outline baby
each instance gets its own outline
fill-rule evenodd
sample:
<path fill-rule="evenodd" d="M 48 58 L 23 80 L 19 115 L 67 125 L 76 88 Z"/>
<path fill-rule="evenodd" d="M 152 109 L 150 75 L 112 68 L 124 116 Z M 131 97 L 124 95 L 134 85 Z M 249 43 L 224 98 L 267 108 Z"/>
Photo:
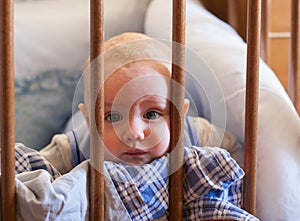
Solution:
<path fill-rule="evenodd" d="M 143 35 L 130 33 L 130 36 L 135 38 L 134 48 L 132 48 L 132 43 L 123 42 L 123 45 L 114 47 L 108 51 L 105 60 L 105 65 L 110 66 L 110 57 L 113 57 L 113 66 L 120 65 L 114 72 L 108 75 L 105 69 L 107 76 L 104 83 L 105 92 L 104 107 L 104 128 L 105 134 L 104 138 L 105 152 L 105 160 L 126 163 L 133 165 L 141 165 L 149 163 L 167 153 L 169 149 L 170 137 L 170 106 L 169 102 L 170 92 L 170 73 L 167 67 L 149 57 L 144 58 L 134 51 L 148 50 L 147 55 L 151 53 L 154 48 L 145 45 L 149 39 L 145 39 Z M 90 124 L 86 105 L 82 104 L 79 107 L 85 118 L 88 125 Z M 186 114 L 188 109 L 188 100 L 184 101 L 184 114 Z M 126 51 L 126 55 L 119 59 L 114 55 L 121 54 L 121 51 Z M 86 97 L 86 103 L 90 103 Z M 90 82 L 87 78 L 85 82 Z M 111 41 L 115 41 L 114 37 Z M 126 35 L 120 36 L 125 37 Z"/>
<path fill-rule="evenodd" d="M 168 170 L 170 139 L 170 87 L 169 54 L 165 52 L 163 44 L 142 34 L 132 33 L 126 33 L 106 41 L 104 55 L 105 90 L 104 103 L 104 129 L 105 135 L 103 141 L 105 148 L 104 164 L 105 180 L 105 215 L 107 220 L 168 220 Z M 79 108 L 86 121 L 83 133 L 76 133 L 75 129 L 71 132 L 72 136 L 64 135 L 59 144 L 51 145 L 40 152 L 56 167 L 54 168 L 42 157 L 20 144 L 16 145 L 16 150 L 21 156 L 17 158 L 17 164 L 22 165 L 24 160 L 29 163 L 26 168 L 20 167 L 18 179 L 25 182 L 17 185 L 17 194 L 21 216 L 26 217 L 30 220 L 38 215 L 42 221 L 46 216 L 58 220 L 83 220 L 88 217 L 87 194 L 88 184 L 88 169 L 86 159 L 90 158 L 80 148 L 79 139 L 88 136 L 88 127 L 95 122 L 90 122 L 89 111 L 92 103 L 89 99 L 88 91 L 90 78 L 85 74 L 85 104 L 80 104 Z M 216 147 L 200 147 L 188 145 L 184 149 L 184 160 L 183 220 L 211 219 L 244 220 L 258 220 L 254 217 L 240 208 L 243 171 L 227 151 Z M 189 102 L 185 99 L 184 104 L 184 119 L 189 107 Z M 63 177 L 56 170 L 67 172 Z M 21 173 L 29 170 L 36 170 L 31 172 Z M 78 145 L 72 146 L 73 141 Z"/>
<path fill-rule="evenodd" d="M 139 165 L 151 162 L 152 160 L 165 154 L 169 148 L 170 129 L 169 124 L 169 102 L 170 93 L 169 88 L 170 76 L 170 49 L 164 44 L 139 33 L 127 33 L 112 38 L 105 42 L 104 46 L 105 82 L 105 136 L 104 141 L 105 147 L 105 160 L 117 162 L 123 162 L 135 165 Z M 89 151 L 89 140 L 88 129 L 90 122 L 88 114 L 88 108 L 90 104 L 89 92 L 90 88 L 88 70 L 89 61 L 87 62 L 84 77 L 84 96 L 85 104 L 78 105 L 82 115 L 74 115 L 74 127 L 66 134 L 56 135 L 47 147 L 41 150 L 41 154 L 53 164 L 60 172 L 65 173 L 83 161 L 90 158 Z M 242 147 L 231 134 L 215 127 L 203 118 L 182 116 L 185 120 L 185 135 L 184 140 L 186 146 L 196 145 L 207 146 L 220 146 L 228 150 L 233 157 L 242 165 Z M 184 100 L 184 116 L 188 112 L 189 102 Z M 85 117 L 85 123 L 81 117 Z"/>
<path fill-rule="evenodd" d="M 168 162 L 170 143 L 170 89 L 171 75 L 169 69 L 169 49 L 161 43 L 142 34 L 134 33 L 126 33 L 112 38 L 105 42 L 103 54 L 105 79 L 104 84 L 105 91 L 104 102 L 104 127 L 105 135 L 103 141 L 105 148 L 105 168 L 114 185 L 119 196 L 132 220 L 147 219 L 147 220 L 166 219 L 168 214 Z M 256 220 L 256 218 L 239 208 L 241 204 L 241 190 L 242 178 L 244 174 L 242 170 L 226 151 L 217 148 L 189 146 L 185 148 L 184 177 L 184 219 L 195 220 L 206 218 L 217 219 L 246 220 Z M 40 152 L 55 166 L 61 172 L 66 172 L 89 157 L 87 141 L 82 151 L 81 139 L 87 134 L 87 128 L 94 122 L 90 122 L 89 111 L 91 103 L 89 96 L 89 87 L 90 77 L 86 73 L 84 77 L 85 93 L 85 104 L 80 104 L 79 108 L 85 119 L 86 125 L 83 133 L 75 129 L 69 135 L 62 135 L 58 138 L 54 138 L 54 142 Z M 189 106 L 189 102 L 185 99 L 183 110 L 185 119 Z M 186 120 L 190 123 L 200 121 Z M 198 142 L 202 138 L 196 138 Z"/>

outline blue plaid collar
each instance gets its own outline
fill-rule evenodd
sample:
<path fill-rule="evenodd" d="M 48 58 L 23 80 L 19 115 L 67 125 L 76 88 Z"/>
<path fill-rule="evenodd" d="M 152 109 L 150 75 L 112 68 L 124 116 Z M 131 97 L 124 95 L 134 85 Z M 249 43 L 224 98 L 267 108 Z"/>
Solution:
<path fill-rule="evenodd" d="M 108 173 L 113 181 L 116 188 L 125 207 L 133 220 L 152 220 L 160 217 L 165 214 L 168 207 L 168 181 L 167 177 L 168 173 L 168 162 L 165 157 L 162 157 L 149 164 L 141 166 L 132 166 L 107 162 L 105 164 Z"/>

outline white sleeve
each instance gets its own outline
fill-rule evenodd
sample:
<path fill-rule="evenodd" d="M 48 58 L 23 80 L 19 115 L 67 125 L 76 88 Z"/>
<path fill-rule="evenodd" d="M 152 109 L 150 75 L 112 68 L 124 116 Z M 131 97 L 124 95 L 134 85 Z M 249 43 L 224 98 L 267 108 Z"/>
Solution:
<path fill-rule="evenodd" d="M 216 126 L 212 124 L 207 120 L 203 118 L 197 117 L 191 117 L 191 121 L 196 129 L 197 131 L 199 142 L 202 146 L 217 146 L 227 150 L 233 158 L 237 161 L 240 166 L 243 166 L 243 149 L 242 145 L 238 142 L 234 135 L 224 129 L 216 127 Z"/>
<path fill-rule="evenodd" d="M 67 135 L 63 134 L 58 134 L 60 135 L 56 135 L 52 138 L 51 143 L 44 148 L 40 150 L 41 155 L 47 159 L 59 172 L 63 174 L 68 172 L 69 171 L 73 168 L 72 163 L 71 152 L 70 147 L 70 143 Z"/>

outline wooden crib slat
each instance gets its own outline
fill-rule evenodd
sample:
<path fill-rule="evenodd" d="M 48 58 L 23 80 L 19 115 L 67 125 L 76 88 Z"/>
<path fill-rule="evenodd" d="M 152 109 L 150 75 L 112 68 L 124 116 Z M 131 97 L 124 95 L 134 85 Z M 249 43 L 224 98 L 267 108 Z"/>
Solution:
<path fill-rule="evenodd" d="M 15 141 L 14 128 L 14 61 L 13 32 L 14 28 L 13 15 L 13 9 L 14 5 L 12 0 L 2 0 L 0 3 L 0 12 L 1 16 L 0 21 L 0 42 L 1 46 L 0 50 L 0 54 L 1 80 L 0 78 L 1 98 L 0 109 L 1 119 L 0 123 L 1 129 L 1 202 L 1 221 L 16 220 L 15 203 L 15 158 L 14 145 Z"/>
<path fill-rule="evenodd" d="M 235 28 L 238 27 L 238 21 L 239 23 L 238 15 L 239 7 L 237 6 L 239 6 L 237 1 L 235 0 L 228 0 L 227 7 L 227 21 L 231 26 Z"/>
<path fill-rule="evenodd" d="M 185 16 L 186 0 L 173 0 L 173 8 L 172 39 L 175 44 L 173 42 L 172 57 L 172 79 L 177 82 L 184 87 L 184 54 L 185 34 Z M 172 172 L 178 165 L 182 165 L 184 158 L 184 146 L 183 133 L 184 127 L 183 110 L 184 90 L 178 90 L 178 87 L 174 86 L 176 87 L 171 87 L 171 99 L 173 103 L 178 105 L 176 106 L 182 108 L 178 111 L 175 106 L 171 102 L 171 115 L 170 119 L 171 125 L 171 133 L 170 150 L 175 156 L 170 157 L 170 171 Z M 169 181 L 170 185 L 169 200 L 169 204 L 170 220 L 182 220 L 182 212 L 183 204 L 182 206 L 183 190 L 183 167 L 181 166 L 180 168 L 170 175 Z"/>
<path fill-rule="evenodd" d="M 262 1 L 262 8 L 261 17 L 262 15 L 261 24 L 261 49 L 260 56 L 267 64 L 270 59 L 271 52 L 270 51 L 270 42 L 268 39 L 268 27 L 270 27 L 271 19 L 271 0 L 266 0 Z"/>
<path fill-rule="evenodd" d="M 248 11 L 247 44 L 247 67 L 246 88 L 245 133 L 245 171 L 246 173 L 244 181 L 244 208 L 251 213 L 255 215 L 256 213 L 256 183 L 257 161 L 257 138 L 258 116 L 258 95 L 259 73 L 260 40 L 261 20 L 261 0 L 249 0 L 248 3 Z"/>
<path fill-rule="evenodd" d="M 91 158 L 90 171 L 90 202 L 89 220 L 94 221 L 104 221 L 104 173 L 103 175 L 104 167 L 104 155 L 103 146 L 100 138 L 103 139 L 104 135 L 104 88 L 101 88 L 103 80 L 103 65 L 101 61 L 98 57 L 103 51 L 104 33 L 104 5 L 103 0 L 90 0 L 91 11 L 90 20 L 91 20 L 90 35 L 90 59 L 91 63 L 90 68 L 91 77 L 90 84 L 90 97 L 91 101 L 90 112 L 90 154 Z"/>
<path fill-rule="evenodd" d="M 291 33 L 290 46 L 289 67 L 289 93 L 292 100 L 298 112 L 299 115 L 300 113 L 300 59 L 300 7 L 299 0 L 292 0 L 291 5 Z"/>
<path fill-rule="evenodd" d="M 222 1 L 216 0 L 217 4 L 221 6 L 219 6 L 220 9 L 218 10 L 224 11 L 226 15 L 225 21 L 231 25 L 241 36 L 241 37 L 245 39 L 246 37 L 246 25 L 242 25 L 245 24 L 246 24 L 246 20 L 247 18 L 245 12 L 246 14 L 246 7 L 245 7 L 247 3 L 245 0 L 238 0 L 240 1 L 234 0 L 223 0 L 223 1 L 226 6 L 227 3 L 227 7 L 225 10 L 223 5 L 223 8 L 220 3 Z M 212 1 L 210 0 L 209 0 L 207 1 Z"/>

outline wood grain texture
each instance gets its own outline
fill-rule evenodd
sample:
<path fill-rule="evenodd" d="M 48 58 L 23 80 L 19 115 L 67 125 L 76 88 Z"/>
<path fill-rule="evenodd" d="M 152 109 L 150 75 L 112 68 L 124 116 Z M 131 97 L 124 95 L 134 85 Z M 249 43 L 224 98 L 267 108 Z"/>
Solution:
<path fill-rule="evenodd" d="M 299 115 L 300 115 L 300 73 L 299 75 L 300 69 L 300 54 L 299 56 L 300 50 L 300 5 L 299 0 L 292 0 L 291 7 L 291 35 L 290 46 L 289 67 L 289 93 L 292 100 L 297 110 Z"/>
<path fill-rule="evenodd" d="M 104 137 L 104 90 L 102 86 L 103 84 L 103 65 L 102 61 L 99 57 L 103 51 L 104 33 L 104 0 L 90 0 L 90 19 L 91 21 L 90 32 L 90 99 L 91 103 L 89 108 L 90 110 L 90 154 L 91 158 L 90 165 L 90 180 L 89 209 L 90 207 L 89 216 L 89 220 L 94 221 L 104 221 L 104 169 L 104 149 L 101 141 Z"/>
<path fill-rule="evenodd" d="M 258 103 L 259 69 L 260 45 L 261 15 L 261 0 L 248 0 L 248 10 L 247 43 L 247 54 L 246 87 L 245 119 L 245 163 L 244 168 L 246 173 L 244 181 L 244 208 L 248 211 L 254 215 L 256 214 L 256 185 L 257 163 L 257 139 L 258 117 Z"/>
<path fill-rule="evenodd" d="M 0 105 L 1 123 L 0 121 L 1 131 L 1 196 L 1 221 L 11 221 L 16 220 L 15 188 L 15 156 L 14 145 L 15 141 L 14 124 L 14 43 L 14 28 L 13 9 L 14 5 L 12 0 L 2 0 L 0 3 L 0 12 L 1 16 L 0 21 L 0 42 L 1 46 L 0 51 L 0 65 L 1 69 L 0 90 L 1 101 Z"/>
<path fill-rule="evenodd" d="M 183 207 L 182 203 L 183 195 L 183 173 L 184 147 L 183 137 L 184 127 L 183 107 L 184 97 L 184 59 L 185 61 L 184 52 L 185 39 L 186 5 L 185 0 L 173 0 L 173 9 L 172 38 L 173 42 L 172 53 L 172 72 L 171 95 L 171 108 L 170 112 L 171 131 L 170 150 L 171 154 L 170 161 L 170 174 L 169 182 L 170 186 L 169 191 L 169 205 L 170 219 L 171 221 L 182 220 L 182 211 Z M 178 88 L 177 84 L 182 85 L 182 87 Z"/>

